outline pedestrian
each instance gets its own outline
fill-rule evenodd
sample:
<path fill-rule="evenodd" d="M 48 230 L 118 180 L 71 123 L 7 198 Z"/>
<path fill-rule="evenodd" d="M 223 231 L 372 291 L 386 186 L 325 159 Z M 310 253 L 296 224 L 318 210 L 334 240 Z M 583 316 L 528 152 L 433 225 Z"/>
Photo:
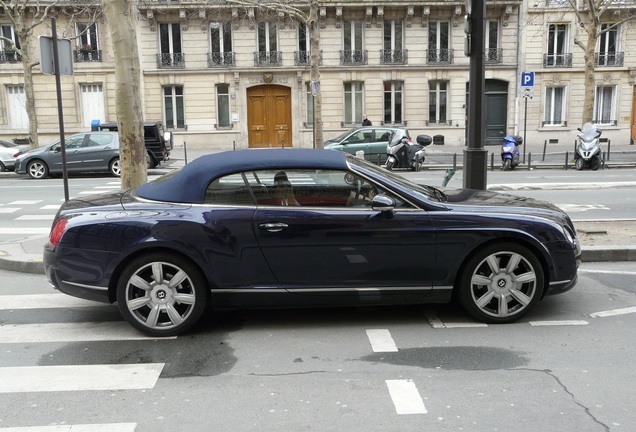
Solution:
<path fill-rule="evenodd" d="M 372 122 L 368 119 L 366 114 L 363 114 L 362 119 L 363 117 L 362 126 L 372 126 Z"/>

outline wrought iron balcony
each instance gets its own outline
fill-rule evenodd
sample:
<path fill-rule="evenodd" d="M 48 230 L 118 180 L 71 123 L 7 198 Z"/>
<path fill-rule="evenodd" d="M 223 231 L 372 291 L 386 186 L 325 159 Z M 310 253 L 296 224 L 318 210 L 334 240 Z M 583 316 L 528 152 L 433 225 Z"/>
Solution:
<path fill-rule="evenodd" d="M 80 50 L 82 49 L 74 51 L 75 62 L 102 62 L 102 50 Z"/>
<path fill-rule="evenodd" d="M 282 66 L 282 51 L 258 51 L 254 52 L 255 64 L 257 66 Z"/>
<path fill-rule="evenodd" d="M 183 53 L 162 53 L 157 55 L 158 63 L 158 68 L 185 68 L 185 59 Z"/>
<path fill-rule="evenodd" d="M 485 62 L 488 64 L 497 64 L 502 63 L 503 59 L 503 50 L 500 48 L 489 48 L 485 50 L 485 57 L 486 55 Z"/>
<path fill-rule="evenodd" d="M 10 51 L 6 50 L 8 51 L 0 51 L 0 63 L 14 63 L 21 62 L 22 58 L 16 51 Z"/>
<path fill-rule="evenodd" d="M 311 52 L 309 51 L 295 51 L 294 53 L 295 65 L 300 66 L 309 66 L 311 62 Z M 319 65 L 322 65 L 322 49 L 319 54 Z"/>
<path fill-rule="evenodd" d="M 595 55 L 595 66 L 601 66 L 613 67 L 611 66 L 619 67 L 623 67 L 624 56 L 624 52 L 596 52 Z"/>
<path fill-rule="evenodd" d="M 454 59 L 454 49 L 429 49 L 427 53 L 427 63 L 445 63 L 449 64 L 453 63 Z"/>
<path fill-rule="evenodd" d="M 381 51 L 381 64 L 407 64 L 408 60 L 408 50 L 397 49 L 385 49 Z"/>
<path fill-rule="evenodd" d="M 340 55 L 341 65 L 366 65 L 368 60 L 367 50 L 341 50 Z"/>
<path fill-rule="evenodd" d="M 209 52 L 208 55 L 208 67 L 229 67 L 235 65 L 235 52 Z"/>
<path fill-rule="evenodd" d="M 543 67 L 547 68 L 552 67 L 572 67 L 572 53 L 565 53 L 561 54 L 544 54 L 543 59 Z"/>

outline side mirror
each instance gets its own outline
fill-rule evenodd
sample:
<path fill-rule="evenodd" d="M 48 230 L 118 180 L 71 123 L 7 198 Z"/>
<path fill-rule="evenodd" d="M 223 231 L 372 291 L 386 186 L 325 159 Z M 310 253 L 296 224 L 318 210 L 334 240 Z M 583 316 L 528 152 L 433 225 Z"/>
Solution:
<path fill-rule="evenodd" d="M 396 204 L 394 199 L 386 195 L 382 194 L 377 194 L 379 195 L 374 196 L 371 203 L 371 206 L 374 211 L 379 211 L 383 213 L 392 213 L 395 209 Z"/>
<path fill-rule="evenodd" d="M 52 151 L 56 153 L 59 152 L 61 152 L 61 144 L 58 144 L 52 147 L 51 148 Z"/>

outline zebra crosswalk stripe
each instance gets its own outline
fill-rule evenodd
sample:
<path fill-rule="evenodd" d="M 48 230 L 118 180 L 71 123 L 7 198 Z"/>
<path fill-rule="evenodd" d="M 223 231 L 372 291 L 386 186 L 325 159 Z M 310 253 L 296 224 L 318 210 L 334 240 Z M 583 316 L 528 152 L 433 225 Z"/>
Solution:
<path fill-rule="evenodd" d="M 159 339 L 141 334 L 124 321 L 115 322 L 88 322 L 23 324 L 13 325 L 8 324 L 0 327 L 0 342 L 5 343 L 53 343 L 83 341 L 112 341 L 135 340 L 154 340 Z M 177 339 L 175 336 L 161 339 Z"/>
<path fill-rule="evenodd" d="M 0 428 L 0 432 L 134 432 L 138 423 L 111 423 L 109 424 L 88 424 L 66 425 L 39 426 L 25 427 L 16 427 Z"/>

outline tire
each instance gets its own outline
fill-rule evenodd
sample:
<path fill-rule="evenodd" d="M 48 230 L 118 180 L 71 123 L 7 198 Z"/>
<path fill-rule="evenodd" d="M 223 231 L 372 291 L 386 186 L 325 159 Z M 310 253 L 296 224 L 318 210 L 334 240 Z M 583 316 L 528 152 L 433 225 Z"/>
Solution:
<path fill-rule="evenodd" d="M 602 163 L 600 157 L 594 157 L 590 163 L 590 168 L 593 170 L 598 170 L 601 166 Z"/>
<path fill-rule="evenodd" d="M 124 318 L 136 329 L 150 336 L 172 336 L 182 333 L 192 327 L 201 317 L 205 309 L 209 292 L 207 284 L 199 269 L 187 259 L 168 253 L 153 253 L 138 257 L 126 266 L 118 281 L 117 288 L 117 300 L 119 309 Z"/>
<path fill-rule="evenodd" d="M 47 177 L 49 172 L 48 167 L 43 161 L 39 160 L 32 160 L 27 165 L 27 172 L 30 177 L 34 179 L 42 179 Z"/>
<path fill-rule="evenodd" d="M 578 170 L 583 170 L 585 166 L 585 162 L 582 157 L 575 160 L 575 168 Z"/>
<path fill-rule="evenodd" d="M 160 162 L 156 159 L 154 157 L 149 151 L 147 154 L 147 168 L 149 169 L 156 168 L 159 164 Z"/>
<path fill-rule="evenodd" d="M 395 161 L 393 158 L 389 157 L 387 160 L 386 165 L 386 169 L 390 171 L 392 171 Z"/>
<path fill-rule="evenodd" d="M 533 308 L 542 296 L 544 287 L 544 276 L 543 269 L 537 257 L 526 247 L 512 243 L 500 243 L 485 247 L 472 256 L 464 265 L 456 287 L 459 300 L 468 313 L 479 320 L 488 323 L 510 323 L 518 320 Z"/>
<path fill-rule="evenodd" d="M 6 168 L 5 166 L 1 161 L 0 164 L 0 172 L 4 172 L 8 170 Z"/>
<path fill-rule="evenodd" d="M 505 159 L 504 159 L 502 167 L 503 170 L 506 171 L 511 170 L 511 159 L 507 159 L 509 158 Z"/>
<path fill-rule="evenodd" d="M 109 169 L 110 173 L 114 176 L 119 177 L 121 176 L 121 162 L 119 158 L 116 158 L 111 161 L 109 165 Z"/>

